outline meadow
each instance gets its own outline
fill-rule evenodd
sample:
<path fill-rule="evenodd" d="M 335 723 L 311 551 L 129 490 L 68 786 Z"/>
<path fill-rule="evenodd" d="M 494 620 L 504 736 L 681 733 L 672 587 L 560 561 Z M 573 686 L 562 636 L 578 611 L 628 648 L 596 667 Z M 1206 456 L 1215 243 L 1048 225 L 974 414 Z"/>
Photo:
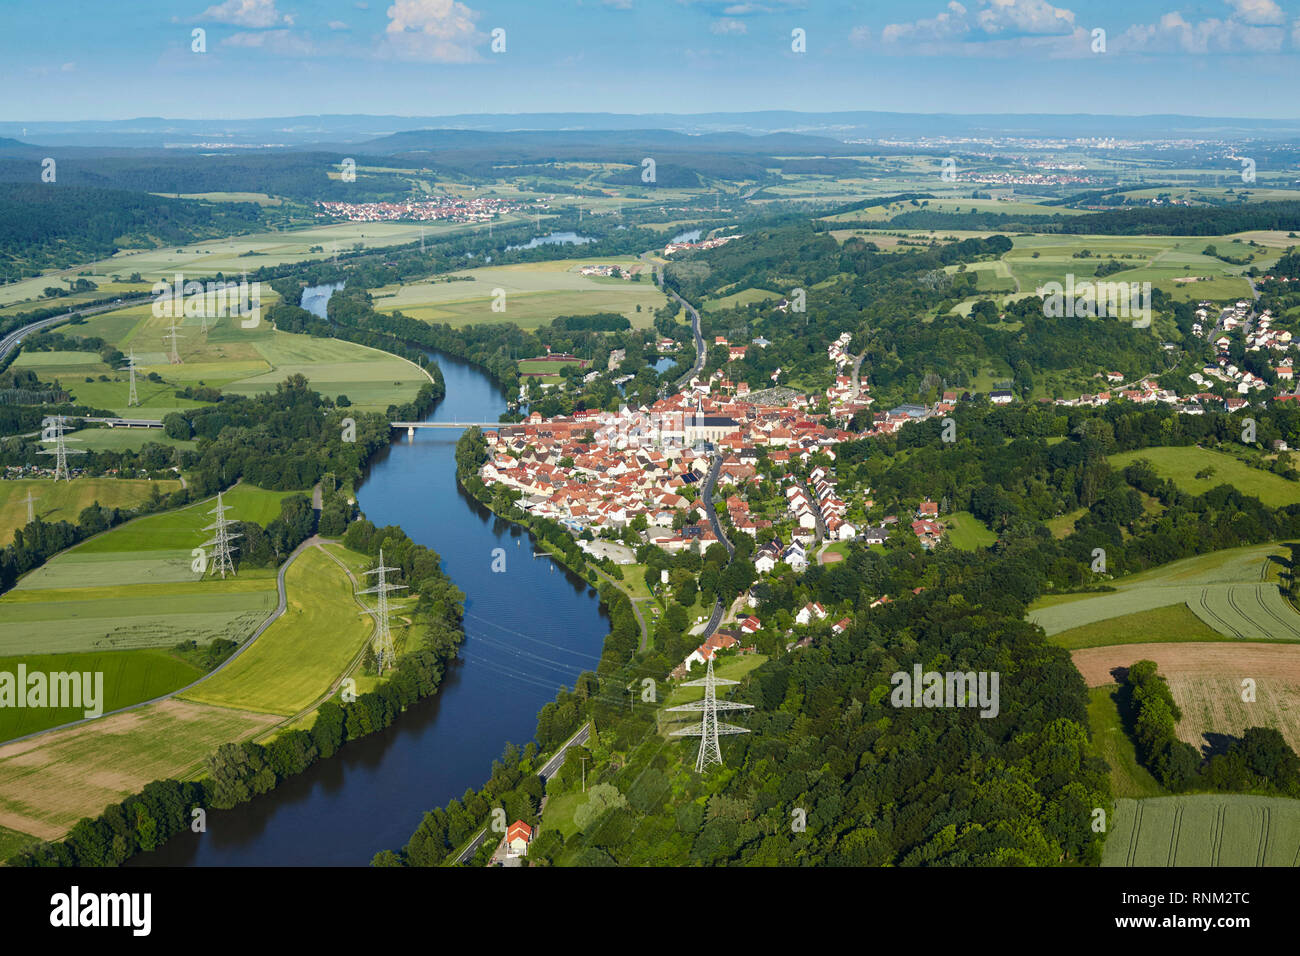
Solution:
<path fill-rule="evenodd" d="M 97 478 L 80 478 L 71 482 L 58 482 L 34 479 L 0 480 L 0 548 L 12 541 L 14 530 L 27 524 L 26 496 L 30 493 L 34 498 L 33 509 L 37 517 L 46 522 L 69 521 L 75 523 L 83 509 L 96 502 L 105 508 L 132 508 L 149 500 L 155 488 L 163 496 L 180 489 L 180 481 L 164 480 Z"/>
<path fill-rule="evenodd" d="M 1193 795 L 1140 799 L 1117 799 L 1103 853 L 1102 866 L 1154 867 L 1221 866 L 1278 866 L 1293 867 L 1300 863 L 1300 801 L 1285 798 L 1239 795 Z"/>
<path fill-rule="evenodd" d="M 1027 619 L 1042 626 L 1049 636 L 1084 626 L 1183 604 L 1207 626 L 1226 637 L 1257 641 L 1300 640 L 1300 616 L 1282 596 L 1276 582 L 1278 572 L 1290 558 L 1285 546 L 1269 544 L 1221 551 L 1182 560 L 1131 576 L 1115 579 L 1113 592 L 1055 595 L 1042 598 L 1032 604 Z"/>
<path fill-rule="evenodd" d="M 664 305 L 666 297 L 647 278 L 639 282 L 579 275 L 581 266 L 595 264 L 639 264 L 633 257 L 615 256 L 597 259 L 554 260 L 478 268 L 455 274 L 469 278 L 464 281 L 423 281 L 384 287 L 373 292 L 375 308 L 383 312 L 400 311 L 408 317 L 457 325 L 510 321 L 522 328 L 536 328 L 550 323 L 556 316 L 610 312 L 624 315 L 637 328 L 650 328 L 654 310 Z M 494 293 L 498 288 L 505 291 L 504 311 L 493 311 Z"/>
<path fill-rule="evenodd" d="M 84 672 L 103 674 L 103 699 L 99 703 L 101 714 L 160 696 L 184 686 L 199 678 L 203 672 L 197 667 L 161 650 L 133 650 L 115 652 L 31 655 L 20 657 L 0 658 L 0 672 L 16 674 L 19 663 L 25 665 L 27 673 Z M 0 707 L 0 742 L 85 718 L 85 708 L 28 708 Z"/>
<path fill-rule="evenodd" d="M 161 418 L 172 411 L 185 411 L 202 403 L 176 397 L 176 389 L 197 386 L 216 387 L 229 394 L 248 395 L 268 392 L 290 375 L 303 374 L 315 389 L 332 399 L 345 394 L 357 411 L 385 411 L 389 405 L 411 401 L 429 376 L 418 366 L 397 356 L 350 342 L 279 332 L 264 319 L 254 328 L 243 328 L 241 318 L 228 316 L 208 320 L 205 332 L 203 319 L 191 315 L 177 321 L 181 364 L 170 364 L 164 338 L 172 320 L 155 316 L 146 304 L 90 318 L 86 323 L 63 330 L 67 334 L 102 338 L 124 352 L 135 354 L 139 406 L 128 406 L 129 391 L 128 372 L 104 366 L 95 352 L 20 352 L 14 366 L 35 369 L 45 380 L 57 378 L 79 403 L 112 410 L 125 417 Z M 100 429 L 77 435 L 87 441 L 86 448 L 138 447 L 148 441 L 178 445 L 156 430 L 129 431 Z M 263 311 L 278 298 L 263 286 Z M 163 381 L 149 382 L 149 373 L 156 373 Z"/>
<path fill-rule="evenodd" d="M 0 655 L 169 647 L 185 639 L 205 643 L 217 637 L 240 641 L 276 606 L 275 568 L 244 569 L 225 581 L 210 574 L 202 578 L 192 569 L 192 550 L 208 540 L 214 500 L 210 499 L 178 510 L 136 519 L 66 550 L 25 576 L 0 599 Z M 231 519 L 256 521 L 263 526 L 278 515 L 284 494 L 239 483 L 223 496 Z"/>
<path fill-rule="evenodd" d="M 991 546 L 997 539 L 997 535 L 968 511 L 962 511 L 941 516 L 947 530 L 946 538 L 954 547 L 965 550 L 977 550 Z"/>
<path fill-rule="evenodd" d="M 1112 683 L 1089 688 L 1088 716 L 1094 750 L 1109 765 L 1112 794 L 1117 797 L 1150 797 L 1167 795 L 1165 791 L 1147 769 L 1138 762 L 1134 742 L 1123 726 L 1116 698 L 1118 685 Z"/>
<path fill-rule="evenodd" d="M 1160 477 L 1173 480 L 1180 489 L 1194 495 L 1202 494 L 1222 484 L 1229 484 L 1242 493 L 1255 497 L 1269 507 L 1276 508 L 1300 502 L 1300 482 L 1291 481 L 1270 472 L 1251 467 L 1232 455 L 1212 449 L 1190 446 L 1148 448 L 1109 456 L 1108 460 L 1114 468 L 1121 469 L 1139 458 L 1150 462 Z M 1195 476 L 1209 470 L 1208 476 L 1200 478 Z"/>
<path fill-rule="evenodd" d="M 184 695 L 187 700 L 292 717 L 329 692 L 334 684 L 357 661 L 373 631 L 373 619 L 362 613 L 347 571 L 318 548 L 305 549 L 292 563 L 286 575 L 287 610 L 257 640 L 228 666 Z M 364 556 L 348 554 L 352 561 L 363 564 Z"/>

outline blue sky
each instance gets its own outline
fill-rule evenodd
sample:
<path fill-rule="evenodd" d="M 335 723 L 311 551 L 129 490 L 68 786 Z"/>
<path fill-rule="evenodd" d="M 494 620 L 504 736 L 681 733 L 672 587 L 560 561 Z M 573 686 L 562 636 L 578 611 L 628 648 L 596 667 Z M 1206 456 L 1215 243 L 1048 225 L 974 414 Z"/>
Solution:
<path fill-rule="evenodd" d="M 235 118 L 318 113 L 433 114 L 560 111 L 669 112 L 872 109 L 917 112 L 1178 113 L 1249 117 L 1295 117 L 1300 58 L 1300 0 L 1201 0 L 1197 2 L 997 0 L 885 0 L 850 3 L 833 0 L 373 0 L 204 0 L 0 3 L 0 120 L 116 119 L 143 116 Z M 206 30 L 206 53 L 191 52 L 191 30 Z M 792 30 L 804 31 L 807 52 L 792 51 Z M 505 52 L 491 51 L 495 29 L 504 30 Z M 1096 30 L 1105 30 L 1105 52 L 1097 51 Z"/>

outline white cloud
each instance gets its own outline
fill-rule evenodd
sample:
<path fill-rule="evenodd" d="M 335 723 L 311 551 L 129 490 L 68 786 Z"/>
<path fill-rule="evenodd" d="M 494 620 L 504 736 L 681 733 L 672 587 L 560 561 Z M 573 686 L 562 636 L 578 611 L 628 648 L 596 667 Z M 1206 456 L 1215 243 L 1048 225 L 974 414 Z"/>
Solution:
<path fill-rule="evenodd" d="M 64 72 L 72 72 L 76 70 L 76 66 L 75 62 L 68 61 L 62 64 L 60 69 Z"/>
<path fill-rule="evenodd" d="M 247 49 L 255 49 L 278 55 L 289 56 L 316 56 L 318 52 L 309 39 L 286 29 L 252 32 L 238 32 L 222 39 L 221 45 Z"/>
<path fill-rule="evenodd" d="M 1234 9 L 1234 17 L 1247 24 L 1260 25 L 1280 25 L 1284 23 L 1285 17 L 1283 11 L 1274 0 L 1225 0 Z"/>
<path fill-rule="evenodd" d="M 608 7 L 620 10 L 632 10 L 632 4 L 631 0 L 601 0 L 602 4 Z"/>
<path fill-rule="evenodd" d="M 1280 52 L 1285 32 L 1280 27 L 1254 26 L 1231 19 L 1212 18 L 1196 22 L 1188 21 L 1178 10 L 1164 15 L 1154 24 L 1135 24 L 1123 32 L 1113 45 L 1115 52 L 1154 53 L 1185 53 L 1194 54 L 1217 53 L 1253 54 Z"/>
<path fill-rule="evenodd" d="M 224 23 L 253 28 L 264 28 L 277 25 L 282 19 L 286 22 L 292 22 L 289 17 L 282 18 L 276 8 L 275 0 L 226 0 L 226 2 L 212 6 L 205 10 L 200 17 Z"/>
<path fill-rule="evenodd" d="M 345 31 L 350 29 L 350 27 L 346 22 L 335 20 L 328 23 L 328 29 L 336 31 Z"/>
<path fill-rule="evenodd" d="M 389 19 L 385 40 L 389 51 L 403 58 L 441 62 L 469 62 L 479 58 L 474 46 L 485 38 L 474 25 L 480 14 L 457 0 L 397 0 L 385 11 Z"/>
<path fill-rule="evenodd" d="M 988 0 L 988 7 L 980 11 L 977 18 L 980 28 L 991 34 L 1005 31 L 1034 35 L 1054 35 L 1069 34 L 1074 28 L 1075 15 L 1072 11 L 1052 6 L 1044 0 Z"/>
<path fill-rule="evenodd" d="M 736 34 L 742 35 L 747 33 L 747 27 L 745 23 L 739 20 L 728 18 L 723 18 L 714 21 L 710 27 L 711 32 L 718 35 Z"/>
<path fill-rule="evenodd" d="M 881 40 L 886 43 L 895 43 L 901 41 L 938 41 L 949 40 L 969 34 L 971 27 L 967 18 L 967 9 L 955 0 L 948 4 L 948 11 L 940 13 L 933 18 L 919 20 L 909 23 L 895 23 L 885 26 L 881 31 Z"/>

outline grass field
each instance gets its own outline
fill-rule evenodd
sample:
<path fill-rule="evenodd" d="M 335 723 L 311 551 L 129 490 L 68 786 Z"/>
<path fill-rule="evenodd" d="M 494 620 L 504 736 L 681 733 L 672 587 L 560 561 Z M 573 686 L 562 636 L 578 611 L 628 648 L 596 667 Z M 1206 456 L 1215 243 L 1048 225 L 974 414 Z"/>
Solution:
<path fill-rule="evenodd" d="M 650 328 L 654 310 L 665 304 L 665 296 L 648 279 L 638 282 L 579 275 L 580 266 L 594 264 L 634 263 L 632 256 L 584 260 L 553 260 L 503 266 L 488 266 L 455 274 L 468 277 L 473 281 L 424 281 L 374 290 L 375 307 L 382 312 L 400 311 L 412 318 L 458 325 L 492 322 L 510 322 L 522 328 L 536 328 L 550 323 L 556 316 L 610 312 L 624 315 L 636 328 Z M 504 311 L 492 311 L 495 289 L 505 290 Z"/>
<path fill-rule="evenodd" d="M 1203 623 L 1223 636 L 1254 641 L 1300 640 L 1300 616 L 1282 596 L 1276 583 L 1277 572 L 1289 559 L 1288 548 L 1278 545 L 1261 545 L 1215 552 L 1179 561 L 1115 581 L 1115 592 L 1050 596 L 1032 604 L 1028 619 L 1041 625 L 1049 636 L 1118 618 L 1183 604 Z M 1125 633 L 1126 624 L 1115 624 L 1117 634 Z"/>
<path fill-rule="evenodd" d="M 1154 867 L 1219 866 L 1227 867 L 1294 866 L 1300 863 L 1300 801 L 1283 798 L 1240 795 L 1190 795 L 1137 800 L 1118 798 L 1103 852 L 1102 866 Z"/>
<path fill-rule="evenodd" d="M 19 663 L 25 665 L 28 674 L 35 672 L 99 672 L 103 674 L 103 699 L 99 702 L 101 714 L 160 696 L 194 681 L 203 673 L 200 669 L 162 650 L 133 650 L 115 652 L 36 655 L 0 659 L 0 672 L 16 674 Z M 0 742 L 86 717 L 84 708 L 28 708 L 0 707 Z"/>
<path fill-rule="evenodd" d="M 1123 726 L 1115 696 L 1118 684 L 1107 684 L 1089 689 L 1088 715 L 1095 749 L 1111 768 L 1110 775 L 1113 795 L 1117 797 L 1148 797 L 1165 795 L 1165 791 L 1147 770 L 1138 763 L 1134 742 Z"/>
<path fill-rule="evenodd" d="M 1244 494 L 1254 496 L 1267 506 L 1275 508 L 1300 502 L 1300 482 L 1293 482 L 1274 474 L 1250 467 L 1231 455 L 1219 451 L 1192 446 L 1151 448 L 1109 456 L 1113 468 L 1121 469 L 1139 458 L 1148 460 L 1161 477 L 1173 480 L 1180 489 L 1191 494 L 1202 494 L 1222 484 L 1229 484 Z M 1207 469 L 1213 470 L 1210 476 L 1198 479 L 1194 476 Z"/>
<path fill-rule="evenodd" d="M 207 540 L 213 502 L 209 499 L 178 510 L 136 519 L 61 553 L 21 579 L 15 587 L 0 598 L 0 655 L 169 647 L 185 639 L 204 643 L 218 637 L 241 641 L 276 606 L 275 569 L 250 567 L 225 580 L 208 575 L 201 580 L 191 566 L 193 549 Z M 229 518 L 256 521 L 263 526 L 278 515 L 283 492 L 270 492 L 240 483 L 225 494 Z"/>
<path fill-rule="evenodd" d="M 290 375 L 302 373 L 316 390 L 333 399 L 344 393 L 358 411 L 380 411 L 413 399 L 427 376 L 418 366 L 396 356 L 350 342 L 279 332 L 264 320 L 255 328 L 243 329 L 241 320 L 229 316 L 210 321 L 206 333 L 201 319 L 193 315 L 178 320 L 180 364 L 170 364 L 163 337 L 171 320 L 154 316 L 148 304 L 89 318 L 84 324 L 66 329 L 69 334 L 101 337 L 123 351 L 135 353 L 139 406 L 128 407 L 129 390 L 128 373 L 105 366 L 94 352 L 21 352 L 14 366 L 37 369 L 44 379 L 57 377 L 77 402 L 114 411 L 123 416 L 161 418 L 173 411 L 183 411 L 201 404 L 175 395 L 178 388 L 206 385 L 230 394 L 247 395 L 268 392 Z M 87 448 L 138 447 L 148 440 L 193 447 L 193 442 L 178 443 L 153 430 L 129 431 L 101 429 L 79 433 Z M 264 311 L 278 298 L 263 287 L 262 304 Z M 149 382 L 148 373 L 156 373 L 163 381 Z"/>
<path fill-rule="evenodd" d="M 188 700 L 286 716 L 294 715 L 325 694 L 362 651 L 373 630 L 372 618 L 362 614 L 353 597 L 353 586 L 344 570 L 319 549 L 307 549 L 294 560 L 286 575 L 287 610 L 254 644 L 225 668 L 186 694 Z M 365 560 L 358 554 L 353 560 Z"/>
<path fill-rule="evenodd" d="M 1113 670 L 1130 666 L 1135 661 L 1145 659 L 1156 662 L 1184 716 L 1177 727 L 1179 737 L 1203 752 L 1223 735 L 1238 736 L 1250 726 L 1276 727 L 1294 748 L 1300 745 L 1300 651 L 1284 644 L 1229 643 L 1187 643 L 1138 644 L 1080 649 L 1071 653 L 1073 661 L 1090 688 L 1115 681 Z M 1254 680 L 1255 701 L 1243 702 L 1243 679 Z"/>
<path fill-rule="evenodd" d="M 1194 641 L 1207 642 L 1232 640 L 1207 625 L 1183 603 L 1106 619 L 1057 633 L 1050 638 L 1050 642 L 1070 650 L 1094 647 L 1138 643 L 1156 643 Z"/>
<path fill-rule="evenodd" d="M 997 541 L 997 535 L 968 511 L 962 511 L 943 516 L 943 522 L 947 528 L 946 537 L 954 547 L 965 550 L 977 550 L 988 547 Z"/>
<path fill-rule="evenodd" d="M 141 790 L 145 784 L 166 777 L 186 779 L 201 767 L 203 759 L 220 745 L 256 736 L 281 718 L 175 700 L 169 700 L 83 725 L 0 746 L 0 825 L 45 839 L 58 839 L 82 817 L 97 815 L 109 804 Z"/>
<path fill-rule="evenodd" d="M 129 509 L 149 500 L 154 488 L 163 496 L 181 488 L 179 481 L 152 481 L 145 479 L 84 478 L 71 482 L 57 482 L 33 479 L 0 480 L 0 548 L 13 540 L 13 531 L 27 524 L 26 496 L 30 492 L 34 499 L 33 510 L 40 519 L 47 522 L 68 521 L 75 523 L 81 511 L 97 501 L 105 508 L 120 508 Z"/>
<path fill-rule="evenodd" d="M 114 274 L 126 277 L 138 271 L 148 283 L 180 272 L 194 278 L 212 277 L 218 272 L 237 276 L 245 269 L 328 258 L 336 252 L 351 251 L 355 245 L 373 248 L 419 241 L 422 227 L 430 237 L 488 230 L 487 224 L 419 223 L 415 222 L 329 223 L 282 232 L 266 232 L 221 239 L 202 240 L 185 246 L 120 252 L 109 258 L 32 278 L 0 287 L 0 305 L 25 302 L 30 309 L 46 287 L 57 284 L 53 279 L 85 273 L 103 289 Z M 312 246 L 320 246 L 322 251 L 312 251 Z"/>

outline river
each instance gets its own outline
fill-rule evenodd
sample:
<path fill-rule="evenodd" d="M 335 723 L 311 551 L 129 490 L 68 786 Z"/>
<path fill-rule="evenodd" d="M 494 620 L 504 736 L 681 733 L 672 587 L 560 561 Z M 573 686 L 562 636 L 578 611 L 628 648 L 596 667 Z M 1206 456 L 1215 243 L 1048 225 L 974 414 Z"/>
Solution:
<path fill-rule="evenodd" d="M 412 707 L 384 731 L 348 743 L 333 757 L 319 762 L 270 793 L 232 810 L 208 812 L 206 834 L 181 833 L 157 851 L 133 858 L 132 865 L 311 866 L 365 865 L 380 849 L 399 849 L 418 825 L 424 812 L 483 784 L 508 740 L 521 745 L 533 738 L 538 710 L 584 669 L 595 669 L 609 624 L 593 588 L 546 557 L 532 558 L 532 537 L 495 517 L 460 489 L 455 478 L 454 448 L 459 431 L 417 429 L 413 439 L 402 434 L 372 462 L 358 493 L 360 507 L 376 525 L 399 524 L 413 540 L 437 550 L 447 574 L 466 595 L 465 643 L 436 694 Z M 425 420 L 496 421 L 508 398 L 479 368 L 432 352 L 442 369 L 448 393 Z M 491 569 L 495 548 L 505 549 L 506 571 L 495 574 Z"/>

